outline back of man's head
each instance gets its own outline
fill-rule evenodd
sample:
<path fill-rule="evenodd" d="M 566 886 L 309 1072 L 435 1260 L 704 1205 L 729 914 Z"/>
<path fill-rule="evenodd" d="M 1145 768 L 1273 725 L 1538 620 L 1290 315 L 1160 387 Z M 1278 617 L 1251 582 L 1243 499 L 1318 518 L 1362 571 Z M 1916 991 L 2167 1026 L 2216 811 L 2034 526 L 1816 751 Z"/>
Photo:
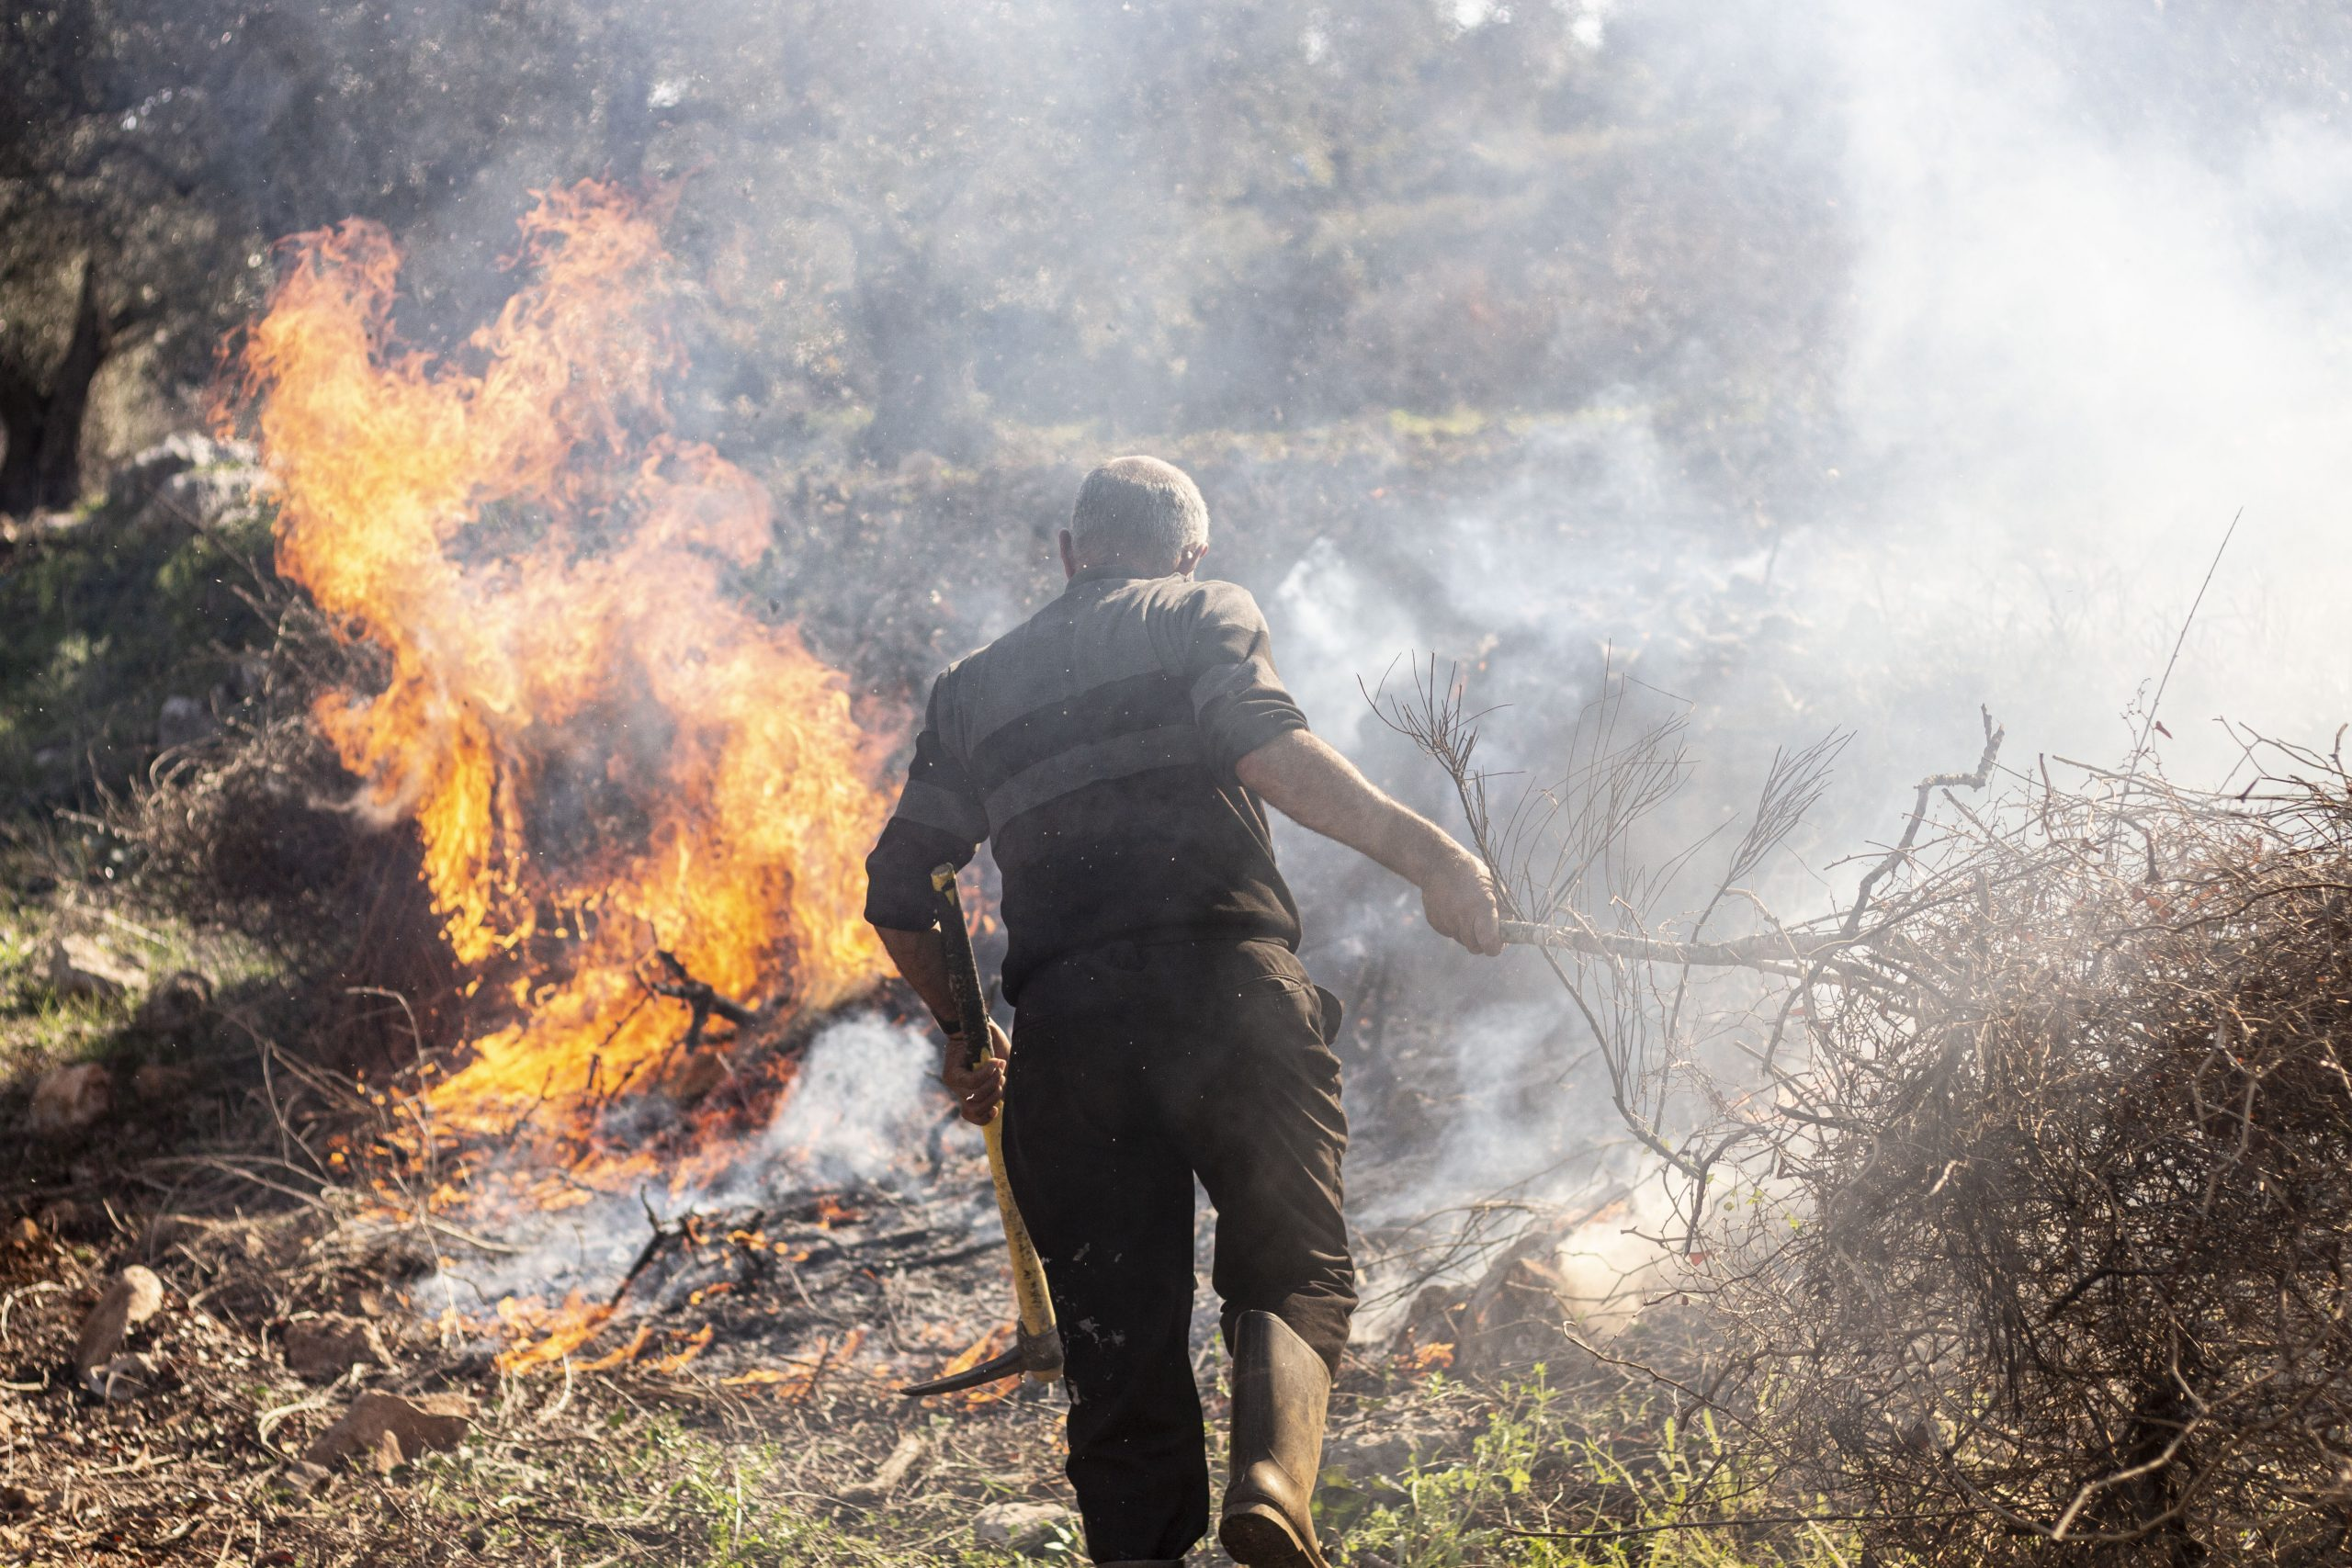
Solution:
<path fill-rule="evenodd" d="M 1186 550 L 1204 549 L 1209 540 L 1206 505 L 1192 479 L 1171 464 L 1145 455 L 1116 457 L 1095 468 L 1083 481 L 1074 509 L 1070 538 L 1078 565 L 1114 566 L 1151 573 L 1175 572 Z"/>

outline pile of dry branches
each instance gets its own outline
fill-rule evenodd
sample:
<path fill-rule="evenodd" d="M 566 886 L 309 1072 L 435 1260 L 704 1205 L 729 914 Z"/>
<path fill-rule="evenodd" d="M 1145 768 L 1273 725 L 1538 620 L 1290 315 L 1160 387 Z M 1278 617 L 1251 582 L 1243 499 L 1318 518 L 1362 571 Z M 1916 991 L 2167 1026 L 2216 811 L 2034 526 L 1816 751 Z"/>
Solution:
<path fill-rule="evenodd" d="M 2341 1561 L 2352 1494 L 2352 792 L 2337 761 L 2272 750 L 2281 779 L 2231 798 L 2188 794 L 2143 776 L 2096 774 L 2072 791 L 2038 779 L 2003 811 L 1961 818 L 1873 927 L 1870 957 L 1889 986 L 1819 987 L 1807 1061 L 1782 1089 L 1782 1112 L 1807 1131 L 1774 1140 L 1797 1230 L 1744 1251 L 1754 1269 L 1726 1276 L 1720 1298 L 1774 1370 L 1769 1406 L 1788 1443 L 1885 1516 L 1889 1538 L 1925 1554 L 1984 1562 L 2053 1540 L 2132 1561 Z"/>
<path fill-rule="evenodd" d="M 1745 1431 L 1749 1467 L 1859 1520 L 1871 1544 L 1916 1562 L 2339 1562 L 2352 1548 L 2352 788 L 2341 758 L 2246 737 L 2245 786 L 2216 795 L 2175 788 L 2144 758 L 2125 773 L 2071 764 L 2001 775 L 1992 720 L 1977 771 L 1923 781 L 1905 831 L 1836 918 L 1785 927 L 1738 885 L 1816 783 L 1834 746 L 1777 763 L 1743 841 L 1695 920 L 1657 918 L 1662 878 L 1616 870 L 1639 818 L 1670 794 L 1671 724 L 1619 734 L 1622 704 L 1604 705 L 1562 784 L 1493 811 L 1458 694 L 1429 682 L 1388 713 L 1453 774 L 1480 847 L 1596 1038 L 1623 1117 L 1676 1190 L 1682 1281 L 1711 1304 L 1736 1369 L 1705 1392 Z M 1726 905 L 1746 910 L 1744 935 L 1707 929 Z M 1989 805 L 1960 798 L 2005 776 L 2010 787 Z"/>

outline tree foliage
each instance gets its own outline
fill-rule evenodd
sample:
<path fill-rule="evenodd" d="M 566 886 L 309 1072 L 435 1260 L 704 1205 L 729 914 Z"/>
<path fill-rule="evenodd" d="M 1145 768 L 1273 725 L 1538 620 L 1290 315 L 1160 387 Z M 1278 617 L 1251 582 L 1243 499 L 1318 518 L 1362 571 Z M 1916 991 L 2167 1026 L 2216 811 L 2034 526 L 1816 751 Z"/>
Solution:
<path fill-rule="evenodd" d="M 481 317 L 529 191 L 594 175 L 681 183 L 672 240 L 697 280 L 695 423 L 723 444 L 786 454 L 837 438 L 886 463 L 920 449 L 968 459 L 1009 426 L 1097 422 L 1108 432 L 1301 425 L 1374 409 L 1553 409 L 1685 363 L 1712 407 L 1772 389 L 1800 400 L 1835 314 L 1834 250 L 1817 117 L 1759 77 L 1691 70 L 1680 0 L 1638 7 L 1601 42 L 1574 6 L 1499 7 L 1475 23 L 1430 0 L 1338 7 L 1295 3 L 986 6 L 742 0 L 661 13 L 620 0 L 493 0 L 380 8 L 336 0 L 59 0 L 11 9 L 2 47 L 23 108 L 0 132 L 0 410 L 7 419 L 6 508 L 60 504 L 199 396 L 223 334 L 253 310 L 277 238 L 358 214 L 385 222 L 411 250 L 403 331 L 429 342 Z"/>

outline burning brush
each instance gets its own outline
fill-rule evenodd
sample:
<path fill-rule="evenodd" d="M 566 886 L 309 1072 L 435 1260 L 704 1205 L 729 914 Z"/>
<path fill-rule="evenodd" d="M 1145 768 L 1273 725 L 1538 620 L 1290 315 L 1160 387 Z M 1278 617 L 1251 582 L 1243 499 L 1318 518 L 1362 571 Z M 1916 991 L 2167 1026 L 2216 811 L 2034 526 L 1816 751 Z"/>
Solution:
<path fill-rule="evenodd" d="M 863 858 L 890 803 L 877 778 L 899 727 L 862 727 L 844 682 L 786 627 L 758 621 L 729 592 L 729 576 L 757 565 L 774 545 L 768 497 L 747 473 L 673 431 L 663 389 L 684 363 L 670 323 L 676 287 L 658 232 L 666 197 L 590 182 L 547 193 L 521 223 L 520 288 L 463 345 L 442 356 L 401 344 L 392 319 L 401 257 L 383 229 L 358 220 L 288 241 L 277 289 L 243 350 L 237 413 L 251 424 L 277 488 L 277 569 L 305 588 L 343 638 L 369 649 L 381 683 L 322 699 L 314 716 L 377 815 L 415 822 L 432 906 L 473 998 L 458 1067 L 423 1090 L 414 1135 L 429 1194 L 397 1208 L 480 1209 L 503 1187 L 513 1214 L 541 1214 L 714 1180 L 746 1151 L 739 1138 L 793 1083 L 794 1061 L 764 1045 L 875 983 L 885 965 L 863 915 Z M 546 1360 L 587 1346 L 613 1314 L 578 1294 L 560 1306 L 501 1305 L 514 1354 Z"/>
<path fill-rule="evenodd" d="M 657 227 L 663 202 L 590 181 L 546 195 L 521 224 L 523 286 L 458 353 L 442 358 L 400 345 L 391 320 L 400 255 L 381 228 L 357 220 L 290 241 L 281 282 L 243 354 L 243 399 L 278 489 L 277 561 L 348 637 L 381 651 L 382 689 L 332 696 L 315 715 L 375 810 L 414 819 L 445 939 L 507 1014 L 469 1040 L 466 1066 L 430 1090 L 434 1118 L 462 1133 L 509 1131 L 530 1107 L 583 1113 L 717 1024 L 741 1029 L 759 1009 L 829 1007 L 877 977 L 882 955 L 861 919 L 862 856 L 888 805 L 876 768 L 896 736 L 861 728 L 842 678 L 808 651 L 794 630 L 756 621 L 723 588 L 772 547 L 769 501 L 754 480 L 707 447 L 672 434 L 662 388 L 684 362 L 667 321 L 674 288 Z"/>

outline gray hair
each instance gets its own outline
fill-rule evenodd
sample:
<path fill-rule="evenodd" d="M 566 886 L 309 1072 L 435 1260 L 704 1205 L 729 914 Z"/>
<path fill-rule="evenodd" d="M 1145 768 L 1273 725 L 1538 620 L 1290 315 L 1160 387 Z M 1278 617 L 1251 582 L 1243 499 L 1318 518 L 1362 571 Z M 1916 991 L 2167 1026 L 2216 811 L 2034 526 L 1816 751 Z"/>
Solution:
<path fill-rule="evenodd" d="M 1172 569 L 1186 549 L 1208 545 L 1208 513 L 1204 499 L 1192 479 L 1175 466 L 1148 456 L 1125 456 L 1110 460 L 1091 472 L 1081 485 L 1074 509 L 1071 529 L 1075 555 L 1084 564 Z"/>

